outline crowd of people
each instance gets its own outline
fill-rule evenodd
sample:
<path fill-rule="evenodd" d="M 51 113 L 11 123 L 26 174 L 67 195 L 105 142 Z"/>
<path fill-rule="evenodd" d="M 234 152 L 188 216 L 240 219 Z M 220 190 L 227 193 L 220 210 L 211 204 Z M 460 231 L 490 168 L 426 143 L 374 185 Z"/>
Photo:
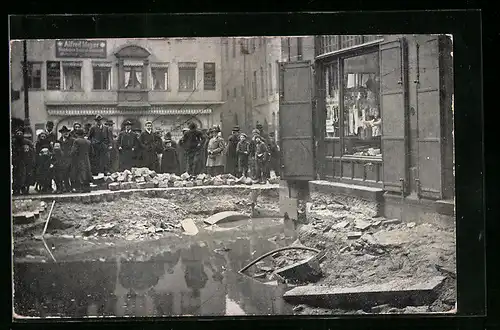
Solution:
<path fill-rule="evenodd" d="M 31 185 L 39 193 L 53 193 L 53 181 L 56 193 L 73 192 L 89 192 L 93 177 L 100 174 L 105 175 L 137 167 L 146 167 L 159 173 L 174 173 L 179 175 L 186 172 L 194 179 L 198 174 L 205 173 L 214 176 L 225 173 L 231 174 L 237 177 L 250 177 L 256 182 L 265 183 L 270 177 L 271 171 L 280 172 L 280 150 L 275 140 L 274 133 L 264 134 L 262 126 L 258 124 L 249 137 L 241 132 L 239 126 L 234 127 L 230 136 L 225 140 L 218 126 L 201 130 L 192 122 L 184 129 L 180 141 L 173 141 L 170 132 L 153 131 L 152 122 L 146 122 L 144 131 L 132 129 L 132 123 L 128 120 L 118 135 L 113 134 L 113 121 L 109 120 L 103 123 L 103 117 L 98 114 L 95 118 L 95 125 L 74 124 L 71 130 L 64 126 L 58 132 L 62 135 L 58 139 L 52 122 L 47 122 L 45 130 L 38 133 L 35 144 L 25 137 L 23 128 L 16 129 L 12 143 L 13 195 L 29 194 Z"/>

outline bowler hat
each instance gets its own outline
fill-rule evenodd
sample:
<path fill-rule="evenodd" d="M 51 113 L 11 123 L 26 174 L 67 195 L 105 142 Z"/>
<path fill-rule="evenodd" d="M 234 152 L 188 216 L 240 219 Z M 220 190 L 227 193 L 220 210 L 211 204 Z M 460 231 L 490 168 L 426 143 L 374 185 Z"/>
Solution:
<path fill-rule="evenodd" d="M 97 116 L 96 114 L 95 120 L 98 121 L 103 119 L 103 118 L 99 113 Z"/>
<path fill-rule="evenodd" d="M 66 133 L 71 131 L 67 128 L 68 127 L 64 125 L 59 131 L 61 133 Z"/>
<path fill-rule="evenodd" d="M 130 120 L 126 120 L 128 121 L 125 121 L 124 125 L 128 126 L 132 126 L 132 124 Z"/>

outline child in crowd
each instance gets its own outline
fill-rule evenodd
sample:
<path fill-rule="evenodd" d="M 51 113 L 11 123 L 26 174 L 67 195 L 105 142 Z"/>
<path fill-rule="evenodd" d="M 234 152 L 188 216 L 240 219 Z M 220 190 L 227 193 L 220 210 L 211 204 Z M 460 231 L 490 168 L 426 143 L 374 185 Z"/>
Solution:
<path fill-rule="evenodd" d="M 263 141 L 262 136 L 256 136 L 255 139 L 256 144 L 255 153 L 256 168 L 257 180 L 261 183 L 266 183 L 266 168 L 268 160 L 268 156 L 269 154 L 267 145 Z"/>
<path fill-rule="evenodd" d="M 240 136 L 237 146 L 238 171 L 238 176 L 240 177 L 242 176 L 247 177 L 248 173 L 248 167 L 249 149 L 248 151 L 249 144 L 246 134 L 242 133 Z"/>
<path fill-rule="evenodd" d="M 37 174 L 37 182 L 40 188 L 40 192 L 45 193 L 52 192 L 52 184 L 54 167 L 53 162 L 52 156 L 48 148 L 42 148 L 37 156 L 37 166 L 36 170 Z"/>

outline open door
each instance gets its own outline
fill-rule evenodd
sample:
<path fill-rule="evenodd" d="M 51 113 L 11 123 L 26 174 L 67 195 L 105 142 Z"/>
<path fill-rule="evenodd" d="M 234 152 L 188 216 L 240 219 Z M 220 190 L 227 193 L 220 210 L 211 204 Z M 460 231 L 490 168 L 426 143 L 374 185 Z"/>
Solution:
<path fill-rule="evenodd" d="M 406 193 L 407 189 L 408 179 L 407 171 L 408 155 L 408 144 L 407 140 L 408 134 L 408 98 L 407 51 L 406 44 L 404 39 L 396 39 L 398 40 L 386 42 L 381 44 L 379 57 L 380 61 L 380 95 L 382 126 L 383 181 L 385 191 L 399 193 Z"/>
<path fill-rule="evenodd" d="M 310 61 L 300 61 L 296 62 L 286 62 L 280 63 L 279 116 L 280 146 L 282 153 L 282 178 L 286 180 L 315 180 L 314 153 L 314 139 L 313 110 L 312 97 L 313 93 L 312 76 L 312 69 Z"/>

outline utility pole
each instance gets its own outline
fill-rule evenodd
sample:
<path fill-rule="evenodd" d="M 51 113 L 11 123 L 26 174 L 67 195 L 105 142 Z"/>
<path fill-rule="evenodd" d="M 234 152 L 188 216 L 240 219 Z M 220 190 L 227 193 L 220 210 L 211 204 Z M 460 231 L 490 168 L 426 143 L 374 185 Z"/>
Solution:
<path fill-rule="evenodd" d="M 27 54 L 27 41 L 23 39 L 23 74 L 24 96 L 24 109 L 25 115 L 24 124 L 25 134 L 29 135 L 31 140 L 33 140 L 33 136 L 30 123 L 29 104 L 29 80 Z"/>

